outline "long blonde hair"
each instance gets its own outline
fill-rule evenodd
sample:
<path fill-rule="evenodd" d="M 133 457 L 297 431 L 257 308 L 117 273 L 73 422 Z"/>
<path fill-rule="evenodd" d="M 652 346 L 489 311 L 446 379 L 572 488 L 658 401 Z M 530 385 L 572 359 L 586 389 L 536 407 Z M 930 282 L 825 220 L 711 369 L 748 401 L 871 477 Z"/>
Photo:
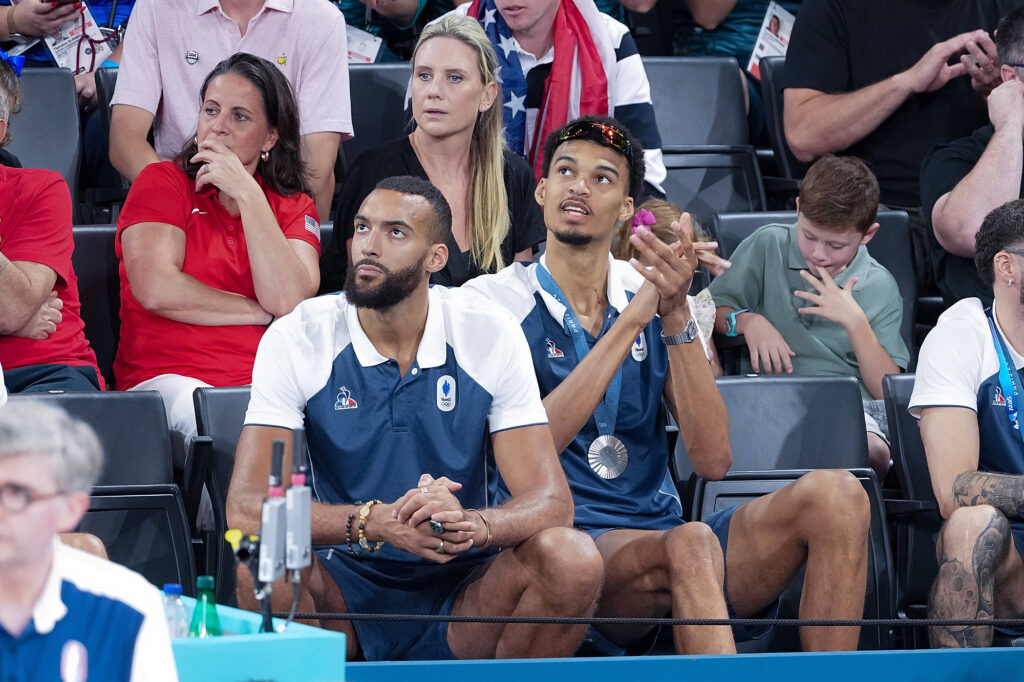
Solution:
<path fill-rule="evenodd" d="M 478 113 L 472 136 L 470 151 L 470 167 L 471 171 L 467 219 L 470 227 L 470 257 L 482 270 L 493 272 L 505 267 L 501 249 L 510 227 L 509 203 L 504 180 L 504 153 L 506 146 L 504 135 L 499 85 L 499 99 L 485 111 Z M 495 81 L 497 61 L 492 44 L 477 20 L 464 16 L 450 15 L 424 28 L 411 59 L 414 69 L 418 51 L 428 40 L 441 37 L 457 40 L 474 49 L 479 56 L 478 65 L 481 79 L 485 86 Z"/>

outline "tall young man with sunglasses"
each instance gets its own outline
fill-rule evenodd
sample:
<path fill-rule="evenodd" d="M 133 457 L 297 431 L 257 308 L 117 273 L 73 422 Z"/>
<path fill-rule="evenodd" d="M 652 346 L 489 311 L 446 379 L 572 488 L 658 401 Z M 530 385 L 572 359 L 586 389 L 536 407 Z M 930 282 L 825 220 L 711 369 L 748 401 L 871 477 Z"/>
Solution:
<path fill-rule="evenodd" d="M 631 217 L 644 172 L 641 144 L 618 122 L 604 117 L 584 117 L 553 132 L 544 143 L 544 167 L 536 192 L 548 228 L 547 252 L 538 264 L 515 264 L 497 274 L 475 279 L 467 285 L 504 304 L 520 322 L 528 341 L 550 424 L 573 493 L 576 526 L 594 536 L 605 563 L 605 583 L 598 616 L 750 617 L 772 611 L 780 593 L 803 565 L 807 567 L 800 617 L 857 618 L 862 614 L 866 575 L 866 537 L 869 521 L 868 499 L 857 481 L 846 472 L 816 471 L 775 493 L 708 517 L 706 524 L 682 522 L 682 509 L 669 471 L 662 398 L 674 414 L 696 472 L 710 479 L 721 479 L 731 465 L 728 419 L 685 297 L 697 262 L 685 213 L 676 227 L 681 243 L 668 247 L 642 226 L 630 238 L 643 258 L 629 263 L 613 260 L 608 253 L 617 223 Z M 735 651 L 734 634 L 725 627 L 676 627 L 675 644 L 679 653 L 718 653 Z M 805 628 L 801 634 L 805 649 L 854 649 L 858 638 L 857 628 Z M 602 627 L 594 642 L 609 650 L 637 643 L 649 627 Z M 735 632 L 738 637 L 757 637 L 763 632 Z"/>

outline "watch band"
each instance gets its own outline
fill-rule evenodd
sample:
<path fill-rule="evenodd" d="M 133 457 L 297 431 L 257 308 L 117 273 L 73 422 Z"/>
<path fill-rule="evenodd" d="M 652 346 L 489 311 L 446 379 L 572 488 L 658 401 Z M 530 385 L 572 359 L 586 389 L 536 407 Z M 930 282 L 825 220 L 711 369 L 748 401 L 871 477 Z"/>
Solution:
<path fill-rule="evenodd" d="M 694 341 L 699 336 L 699 329 L 694 318 L 691 317 L 686 323 L 682 331 L 676 334 L 671 335 L 667 335 L 662 332 L 661 337 L 662 341 L 667 345 L 676 345 L 690 343 Z"/>
<path fill-rule="evenodd" d="M 738 335 L 737 328 L 737 323 L 736 319 L 739 314 L 751 312 L 749 308 L 743 308 L 729 313 L 726 316 L 727 323 L 726 324 L 727 330 L 726 335 L 730 337 L 734 337 Z"/>

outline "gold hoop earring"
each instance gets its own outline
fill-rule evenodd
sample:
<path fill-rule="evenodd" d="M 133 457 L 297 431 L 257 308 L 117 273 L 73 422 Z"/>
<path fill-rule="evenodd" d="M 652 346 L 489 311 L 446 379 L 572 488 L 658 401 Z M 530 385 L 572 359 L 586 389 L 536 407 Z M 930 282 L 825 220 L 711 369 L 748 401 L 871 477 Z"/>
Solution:
<path fill-rule="evenodd" d="M 261 160 L 261 161 L 265 163 L 269 161 L 269 151 L 263 151 L 260 156 Z"/>

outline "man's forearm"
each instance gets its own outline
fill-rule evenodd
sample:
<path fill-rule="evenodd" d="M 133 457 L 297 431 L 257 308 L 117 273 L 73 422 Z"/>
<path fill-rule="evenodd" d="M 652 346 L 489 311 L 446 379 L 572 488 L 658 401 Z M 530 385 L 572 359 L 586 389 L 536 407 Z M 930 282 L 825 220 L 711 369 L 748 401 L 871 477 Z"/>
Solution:
<path fill-rule="evenodd" d="M 1021 175 L 1024 168 L 1024 143 L 1020 126 L 1016 125 L 996 131 L 973 169 L 948 193 L 939 198 L 932 211 L 932 221 L 936 238 L 942 247 L 954 255 L 973 258 L 975 251 L 975 236 L 985 217 L 991 210 L 1019 197 Z"/>
<path fill-rule="evenodd" d="M 142 170 L 151 163 L 156 163 L 160 160 L 152 146 L 148 142 L 145 137 L 137 138 L 130 136 L 118 136 L 112 129 L 110 140 L 109 151 L 110 161 L 115 168 L 129 183 L 133 182 Z"/>
<path fill-rule="evenodd" d="M 480 510 L 490 526 L 492 532 L 491 545 L 501 547 L 515 546 L 544 529 L 555 527 L 569 527 L 573 526 L 574 506 L 567 487 L 563 494 L 554 491 L 532 492 L 515 496 L 499 507 Z"/>
<path fill-rule="evenodd" d="M 954 503 L 959 507 L 966 507 L 982 505 L 989 505 L 998 509 L 1008 516 L 1017 516 L 1024 512 L 1024 475 L 1015 475 L 973 471 L 968 471 L 957 475 L 953 485 Z"/>
<path fill-rule="evenodd" d="M 878 83 L 849 93 L 829 94 L 808 90 L 785 90 L 784 122 L 786 138 L 795 156 L 802 161 L 809 162 L 823 154 L 845 150 L 871 133 L 902 105 L 912 93 L 911 87 L 905 84 L 899 73 Z"/>

